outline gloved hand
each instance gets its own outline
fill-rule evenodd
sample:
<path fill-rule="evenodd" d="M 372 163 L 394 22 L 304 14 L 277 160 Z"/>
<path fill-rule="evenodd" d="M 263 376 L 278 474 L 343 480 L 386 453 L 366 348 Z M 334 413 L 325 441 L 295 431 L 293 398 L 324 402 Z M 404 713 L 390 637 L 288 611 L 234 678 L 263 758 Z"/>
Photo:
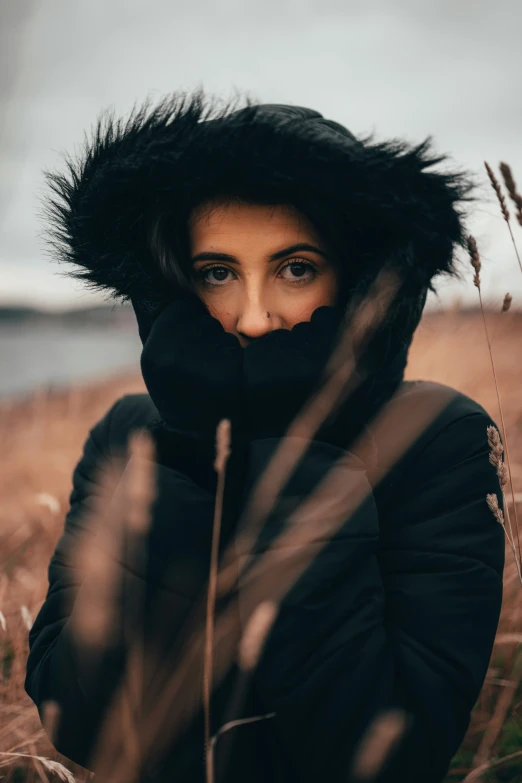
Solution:
<path fill-rule="evenodd" d="M 135 314 L 138 326 L 138 331 L 143 346 L 149 335 L 154 322 L 164 308 L 170 303 L 171 299 L 167 299 L 165 293 L 160 294 L 156 294 L 154 299 L 143 298 L 139 297 L 131 297 L 130 301 Z"/>
<path fill-rule="evenodd" d="M 213 439 L 219 422 L 223 417 L 237 422 L 241 417 L 241 392 L 243 351 L 237 338 L 225 331 L 219 321 L 211 316 L 200 301 L 179 299 L 171 302 L 154 321 L 141 355 L 141 367 L 144 380 L 150 395 L 168 429 L 202 439 Z"/>
<path fill-rule="evenodd" d="M 212 317 L 198 299 L 179 299 L 169 303 L 152 324 L 141 355 L 141 367 L 144 380 L 152 400 L 162 419 L 154 431 L 164 456 L 157 461 L 170 466 L 183 468 L 199 482 L 212 481 L 216 431 L 219 421 L 225 417 L 231 420 L 233 437 L 242 420 L 242 371 L 243 351 L 237 338 L 225 331 L 219 321 Z"/>
<path fill-rule="evenodd" d="M 282 437 L 294 418 L 314 391 L 320 386 L 323 371 L 335 346 L 342 314 L 338 308 L 323 306 L 315 309 L 310 321 L 297 323 L 291 330 L 278 329 L 267 334 L 249 344 L 244 350 L 244 361 L 246 425 L 249 436 L 253 439 L 267 437 Z"/>

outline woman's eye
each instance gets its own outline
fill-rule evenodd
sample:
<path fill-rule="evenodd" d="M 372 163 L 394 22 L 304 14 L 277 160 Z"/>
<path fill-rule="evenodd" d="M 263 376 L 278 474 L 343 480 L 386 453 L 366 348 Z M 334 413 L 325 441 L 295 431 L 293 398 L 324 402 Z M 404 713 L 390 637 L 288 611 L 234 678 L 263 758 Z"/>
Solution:
<path fill-rule="evenodd" d="M 220 285 L 229 281 L 228 275 L 230 274 L 230 270 L 225 267 L 219 266 L 212 267 L 208 267 L 202 270 L 198 273 L 198 277 L 205 283 L 209 285 Z"/>
<path fill-rule="evenodd" d="M 303 282 L 308 281 L 314 277 L 316 273 L 314 265 L 309 262 L 301 261 L 292 261 L 281 269 L 281 275 L 284 279 L 296 282 Z"/>
<path fill-rule="evenodd" d="M 280 276 L 285 280 L 296 283 L 306 283 L 313 279 L 317 273 L 315 265 L 304 259 L 289 262 L 280 271 Z M 204 267 L 196 273 L 197 278 L 205 285 L 214 287 L 226 284 L 233 280 L 235 276 L 233 272 L 226 267 L 219 265 Z"/>

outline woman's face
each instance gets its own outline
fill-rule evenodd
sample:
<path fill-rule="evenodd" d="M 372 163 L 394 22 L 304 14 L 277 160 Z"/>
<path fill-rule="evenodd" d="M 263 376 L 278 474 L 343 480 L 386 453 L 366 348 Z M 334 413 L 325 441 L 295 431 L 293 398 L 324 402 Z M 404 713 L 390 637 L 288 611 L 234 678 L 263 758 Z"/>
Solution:
<path fill-rule="evenodd" d="M 226 331 L 235 334 L 243 347 L 253 340 L 274 329 L 291 329 L 296 323 L 309 320 L 314 310 L 323 305 L 335 305 L 338 286 L 335 269 L 316 233 L 304 215 L 291 205 L 264 205 L 235 201 L 213 200 L 200 205 L 190 214 L 189 225 L 193 277 L 196 292 L 213 316 L 220 321 Z"/>

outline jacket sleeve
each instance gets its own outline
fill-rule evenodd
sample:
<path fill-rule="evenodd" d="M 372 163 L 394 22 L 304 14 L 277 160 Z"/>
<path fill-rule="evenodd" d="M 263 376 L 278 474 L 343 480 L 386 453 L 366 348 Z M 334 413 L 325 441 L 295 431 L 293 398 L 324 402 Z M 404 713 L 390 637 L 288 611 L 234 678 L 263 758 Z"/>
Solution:
<path fill-rule="evenodd" d="M 64 530 L 51 559 L 48 571 L 49 590 L 29 634 L 29 653 L 26 669 L 25 689 L 36 705 L 43 720 L 46 701 L 57 702 L 60 712 L 59 721 L 50 740 L 60 753 L 84 767 L 89 768 L 104 716 L 124 672 L 126 653 L 121 628 L 115 630 L 93 669 L 93 660 L 79 648 L 71 628 L 71 620 L 88 585 L 89 575 L 83 583 L 81 573 L 74 567 L 70 554 L 86 524 L 93 501 L 101 492 L 97 470 L 110 453 L 111 430 L 115 414 L 125 398 L 121 398 L 91 430 L 83 448 L 83 454 L 74 471 L 70 508 L 65 520 Z M 134 611 L 134 599 L 143 589 L 145 622 L 153 605 L 157 613 L 162 599 L 168 604 L 168 622 L 162 621 L 171 642 L 182 626 L 207 575 L 205 569 L 210 557 L 214 497 L 180 472 L 156 464 L 156 497 L 151 509 L 147 557 L 142 557 L 143 571 L 129 569 L 124 556 L 114 561 L 118 586 L 116 615 Z M 111 524 L 110 507 L 107 522 Z"/>
<path fill-rule="evenodd" d="M 392 507 L 378 510 L 371 488 L 366 486 L 366 500 L 322 550 L 309 552 L 313 564 L 286 594 L 269 634 L 255 674 L 256 687 L 267 713 L 275 712 L 272 726 L 299 783 L 321 780 L 351 782 L 356 749 L 373 719 L 390 708 L 405 712 L 407 727 L 375 779 L 379 783 L 440 783 L 468 728 L 470 716 L 486 675 L 501 610 L 505 544 L 503 531 L 486 505 L 487 493 L 500 494 L 498 479 L 489 459 L 486 430 L 491 421 L 478 405 L 473 413 L 446 423 L 409 465 Z M 301 485 L 313 486 L 318 474 L 312 463 L 332 463 L 332 448 L 314 442 L 301 469 Z M 268 442 L 259 442 L 253 463 L 266 461 Z"/>

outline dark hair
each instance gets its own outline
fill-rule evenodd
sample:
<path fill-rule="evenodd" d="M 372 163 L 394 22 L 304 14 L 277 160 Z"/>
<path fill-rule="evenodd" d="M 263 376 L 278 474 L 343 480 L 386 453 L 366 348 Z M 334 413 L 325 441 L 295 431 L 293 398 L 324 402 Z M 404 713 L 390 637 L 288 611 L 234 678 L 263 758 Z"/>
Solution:
<path fill-rule="evenodd" d="M 192 290 L 190 274 L 190 245 L 188 227 L 188 213 L 183 220 L 180 215 L 165 211 L 160 214 L 153 220 L 149 236 L 151 256 L 157 270 L 169 287 L 176 291 L 187 293 Z"/>

